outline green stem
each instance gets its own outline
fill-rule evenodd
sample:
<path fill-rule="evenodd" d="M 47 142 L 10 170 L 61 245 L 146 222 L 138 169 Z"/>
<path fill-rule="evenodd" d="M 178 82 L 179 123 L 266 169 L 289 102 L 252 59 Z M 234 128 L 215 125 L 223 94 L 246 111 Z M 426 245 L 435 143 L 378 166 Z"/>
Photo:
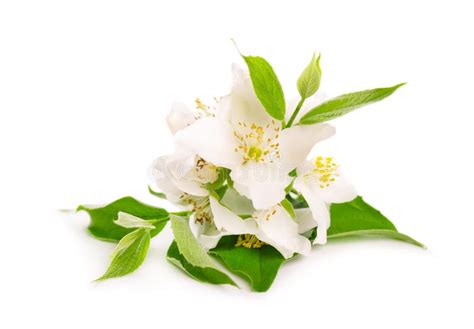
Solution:
<path fill-rule="evenodd" d="M 152 224 L 157 224 L 169 221 L 170 217 L 169 219 L 169 215 L 168 217 L 160 219 L 154 220 L 148 220 L 146 221 Z"/>
<path fill-rule="evenodd" d="M 305 100 L 304 98 L 301 98 L 297 106 L 292 115 L 285 128 L 290 128 L 296 118 Z"/>

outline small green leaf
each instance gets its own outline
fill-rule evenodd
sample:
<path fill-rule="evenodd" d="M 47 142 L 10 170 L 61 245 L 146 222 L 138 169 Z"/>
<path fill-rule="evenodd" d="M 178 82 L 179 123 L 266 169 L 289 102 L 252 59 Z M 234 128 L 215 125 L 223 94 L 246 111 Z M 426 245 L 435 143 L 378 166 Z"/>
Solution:
<path fill-rule="evenodd" d="M 157 197 L 162 199 L 166 199 L 166 194 L 161 192 L 154 191 L 149 185 L 148 188 L 149 193 Z"/>
<path fill-rule="evenodd" d="M 152 223 L 152 221 L 148 221 L 124 212 L 119 212 L 118 214 L 118 218 L 114 223 L 120 226 L 127 228 L 143 228 L 154 229 L 155 227 Z"/>
<path fill-rule="evenodd" d="M 224 273 L 218 270 L 215 266 L 212 260 L 203 249 L 192 233 L 189 226 L 189 220 L 183 217 L 171 215 L 171 226 L 175 239 L 179 255 L 172 249 L 173 245 L 170 247 L 171 251 L 171 256 L 167 256 L 173 264 L 176 265 L 193 277 L 199 277 L 199 280 L 207 279 L 204 281 L 215 284 L 230 284 L 236 286 L 235 282 Z M 198 272 L 201 274 L 196 274 Z"/>
<path fill-rule="evenodd" d="M 235 247 L 237 236 L 226 236 L 221 239 L 217 247 L 209 251 L 210 254 L 216 256 L 229 270 L 243 278 L 249 282 L 253 290 L 259 292 L 265 292 L 270 288 L 277 274 L 279 269 L 286 259 L 272 246 L 266 245 L 261 248 L 255 249 L 251 249 L 243 247 Z"/>
<path fill-rule="evenodd" d="M 189 226 L 189 219 L 179 216 L 171 215 L 171 227 L 180 252 L 186 259 L 190 264 L 203 267 L 212 267 L 213 265 L 212 260 L 208 256 L 192 233 Z"/>
<path fill-rule="evenodd" d="M 244 56 L 242 55 L 249 69 L 250 75 L 255 93 L 257 97 L 270 116 L 278 120 L 283 121 L 285 118 L 285 107 L 286 105 L 283 91 L 280 83 L 272 67 L 264 58 L 256 56 Z"/>
<path fill-rule="evenodd" d="M 167 260 L 182 270 L 191 277 L 201 282 L 216 284 L 228 284 L 232 285 L 237 286 L 226 274 L 218 270 L 213 267 L 204 267 L 194 266 L 188 262 L 184 256 L 179 251 L 176 241 L 173 241 L 168 250 L 167 255 Z"/>
<path fill-rule="evenodd" d="M 123 276 L 136 270 L 143 262 L 147 254 L 149 247 L 151 238 L 149 229 L 140 228 L 128 234 L 121 239 L 112 254 L 112 260 L 105 274 L 95 281 L 99 281 L 111 278 Z"/>
<path fill-rule="evenodd" d="M 404 85 L 404 83 L 403 83 L 387 88 L 380 88 L 345 94 L 329 100 L 312 109 L 300 119 L 299 123 L 305 125 L 318 123 L 330 120 L 346 114 L 358 108 L 381 100 L 389 96 L 393 93 L 400 87 Z"/>
<path fill-rule="evenodd" d="M 398 232 L 394 224 L 389 220 L 379 211 L 368 204 L 360 196 L 349 202 L 337 204 L 332 204 L 330 208 L 331 218 L 331 225 L 327 233 L 329 238 L 337 238 L 353 236 L 377 236 L 400 240 L 425 248 L 424 245 L 408 236 Z"/>
<path fill-rule="evenodd" d="M 118 241 L 134 229 L 125 228 L 113 222 L 118 218 L 118 212 L 124 212 L 146 220 L 162 220 L 164 221 L 156 224 L 154 229 L 150 232 L 152 237 L 159 233 L 163 229 L 166 224 L 164 220 L 168 217 L 168 213 L 165 209 L 153 207 L 140 202 L 131 197 L 124 197 L 105 206 L 99 207 L 91 207 L 82 205 L 77 208 L 77 211 L 85 210 L 90 215 L 91 221 L 88 230 L 97 239 L 109 241 Z"/>
<path fill-rule="evenodd" d="M 297 87 L 300 95 L 303 100 L 315 94 L 319 88 L 322 74 L 320 66 L 320 54 L 317 59 L 314 53 L 313 56 L 309 64 L 304 70 L 298 79 L 297 83 Z"/>
<path fill-rule="evenodd" d="M 280 203 L 282 207 L 286 210 L 291 217 L 293 219 L 297 218 L 296 217 L 295 211 L 292 204 L 288 199 L 285 199 L 280 202 Z"/>

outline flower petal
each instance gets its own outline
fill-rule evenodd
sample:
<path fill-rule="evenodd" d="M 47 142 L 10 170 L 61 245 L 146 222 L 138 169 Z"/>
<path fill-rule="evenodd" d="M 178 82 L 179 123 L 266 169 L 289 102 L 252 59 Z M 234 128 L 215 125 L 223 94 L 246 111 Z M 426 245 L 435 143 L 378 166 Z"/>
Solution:
<path fill-rule="evenodd" d="M 269 210 L 260 211 L 256 213 L 255 219 L 261 232 L 256 236 L 261 240 L 270 244 L 282 253 L 285 258 L 290 258 L 294 252 L 305 255 L 309 254 L 311 247 L 310 241 L 298 233 L 298 224 L 292 220 L 290 216 L 284 208 L 278 205 Z"/>
<path fill-rule="evenodd" d="M 215 198 L 211 196 L 210 199 L 210 204 L 212 212 L 214 219 L 214 224 L 218 230 L 224 230 L 234 235 L 245 234 L 255 234 L 257 231 L 257 226 L 254 220 L 250 218 L 248 219 L 242 219 L 227 208 L 221 205 Z"/>
<path fill-rule="evenodd" d="M 208 196 L 208 191 L 202 188 L 200 182 L 192 179 L 192 175 L 189 175 L 195 167 L 195 156 L 187 154 L 183 152 L 177 152 L 171 155 L 163 156 L 153 162 L 151 170 L 151 175 L 158 186 L 167 196 L 168 199 L 173 202 L 178 202 L 179 197 L 185 192 L 191 195 L 200 196 Z"/>
<path fill-rule="evenodd" d="M 219 203 L 214 197 L 210 197 L 210 203 L 213 216 L 213 224 L 206 222 L 201 224 L 197 223 L 194 224 L 194 230 L 197 237 L 204 249 L 211 249 L 215 247 L 223 236 L 231 235 L 250 234 L 256 234 L 258 230 L 256 223 L 253 219 L 243 219 L 236 215 L 231 211 Z"/>
<path fill-rule="evenodd" d="M 207 161 L 217 166 L 233 169 L 240 161 L 235 149 L 237 145 L 236 140 L 232 132 L 232 128 L 229 123 L 225 122 L 214 117 L 207 117 L 198 120 L 190 126 L 178 131 L 175 135 L 175 143 L 178 148 L 186 149 L 193 153 L 197 154 Z"/>
<path fill-rule="evenodd" d="M 180 179 L 186 176 L 190 171 L 194 169 L 195 165 L 195 154 L 188 152 L 185 150 L 177 150 L 174 154 L 168 155 L 165 159 L 165 165 L 169 173 L 175 178 Z"/>
<path fill-rule="evenodd" d="M 199 182 L 190 180 L 184 178 L 182 179 L 172 179 L 172 181 L 177 188 L 182 191 L 188 194 L 195 196 L 205 196 L 209 195 L 209 191 L 203 188 L 202 188 L 200 183 Z"/>
<path fill-rule="evenodd" d="M 183 193 L 177 188 L 172 179 L 172 175 L 166 165 L 169 156 L 162 156 L 154 161 L 149 169 L 149 175 L 158 188 L 165 193 L 167 199 L 171 202 L 176 203 L 180 203 L 180 198 Z"/>
<path fill-rule="evenodd" d="M 233 212 L 238 215 L 248 215 L 252 214 L 255 210 L 250 199 L 240 194 L 233 188 L 229 187 L 224 195 L 220 201 L 220 203 Z"/>
<path fill-rule="evenodd" d="M 216 118 L 225 122 L 231 123 L 231 111 L 232 113 L 231 104 L 231 99 L 230 95 L 226 95 L 226 96 L 221 97 L 216 106 Z"/>
<path fill-rule="evenodd" d="M 172 104 L 171 109 L 169 113 L 166 118 L 167 126 L 168 124 L 169 129 L 173 135 L 178 131 L 192 124 L 196 119 L 195 115 L 186 105 L 182 103 L 177 102 Z"/>
<path fill-rule="evenodd" d="M 295 251 L 291 249 L 289 249 L 279 244 L 267 236 L 263 231 L 258 231 L 260 232 L 256 235 L 258 239 L 273 247 L 286 259 L 292 258 L 295 253 Z"/>
<path fill-rule="evenodd" d="M 341 203 L 353 200 L 357 195 L 356 189 L 348 179 L 337 169 L 337 175 L 333 175 L 334 181 L 329 182 L 329 184 L 326 183 L 321 186 L 318 176 L 312 171 L 315 167 L 313 163 L 307 161 L 297 167 L 297 171 L 298 177 L 295 182 L 298 181 L 298 184 L 304 183 L 310 185 L 311 187 L 318 196 L 320 198 L 327 203 Z"/>
<path fill-rule="evenodd" d="M 325 244 L 327 241 L 327 230 L 330 225 L 330 216 L 329 207 L 327 203 L 322 199 L 319 193 L 320 189 L 317 185 L 313 184 L 309 184 L 308 182 L 303 180 L 301 177 L 297 177 L 294 184 L 295 188 L 300 191 L 307 202 L 312 213 L 313 217 L 317 224 L 317 237 L 314 243 L 317 244 Z"/>
<path fill-rule="evenodd" d="M 357 197 L 357 193 L 355 188 L 351 182 L 344 176 L 341 173 L 329 186 L 324 188 L 320 188 L 320 194 L 322 199 L 328 203 L 341 203 L 350 201 Z"/>
<path fill-rule="evenodd" d="M 279 139 L 280 147 L 280 151 L 282 162 L 290 168 L 289 171 L 300 165 L 307 157 L 313 147 L 316 143 L 328 138 L 335 134 L 335 128 L 328 124 L 316 124 L 312 125 L 300 125 L 291 127 L 282 131 Z"/>
<path fill-rule="evenodd" d="M 198 240 L 202 247 L 206 250 L 212 249 L 216 247 L 220 240 L 223 236 L 232 235 L 231 233 L 225 232 L 219 232 L 214 235 L 211 235 L 203 234 L 198 237 Z"/>
<path fill-rule="evenodd" d="M 279 203 L 286 196 L 285 188 L 290 184 L 291 180 L 286 169 L 280 168 L 279 164 L 271 164 L 248 162 L 247 164 L 238 167 L 233 170 L 230 175 L 234 182 L 234 188 L 241 194 L 252 200 L 253 206 L 257 209 L 267 209 Z"/>
<path fill-rule="evenodd" d="M 190 226 L 191 230 L 198 240 L 203 248 L 207 250 L 211 249 L 217 246 L 218 243 L 222 236 L 229 235 L 229 234 L 225 232 L 219 231 L 213 224 L 206 221 L 202 223 L 194 221 L 193 218 L 190 218 Z"/>
<path fill-rule="evenodd" d="M 232 68 L 233 78 L 233 84 L 230 95 L 228 96 L 227 105 L 230 109 L 230 116 L 233 126 L 237 127 L 239 122 L 252 123 L 263 126 L 272 121 L 272 117 L 268 114 L 263 106 L 256 96 L 248 70 L 243 68 L 236 64 L 233 64 Z"/>
<path fill-rule="evenodd" d="M 315 209 L 318 224 L 317 229 L 317 236 L 313 243 L 316 244 L 326 244 L 327 242 L 327 231 L 330 225 L 330 214 L 328 205 L 322 202 L 321 202 L 317 209 Z"/>
<path fill-rule="evenodd" d="M 298 233 L 302 234 L 303 233 L 310 231 L 312 229 L 317 226 L 317 222 L 314 220 L 313 215 L 310 209 L 308 208 L 302 208 L 300 209 L 295 209 L 295 213 L 296 215 L 295 220 L 298 224 Z"/>

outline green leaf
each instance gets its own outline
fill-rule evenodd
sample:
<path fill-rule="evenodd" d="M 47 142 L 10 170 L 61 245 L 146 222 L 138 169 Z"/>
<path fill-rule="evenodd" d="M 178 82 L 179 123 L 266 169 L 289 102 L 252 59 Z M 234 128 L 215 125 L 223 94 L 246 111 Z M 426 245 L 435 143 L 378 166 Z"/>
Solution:
<path fill-rule="evenodd" d="M 381 100 L 389 96 L 393 93 L 400 87 L 404 85 L 404 83 L 403 83 L 387 88 L 380 88 L 345 94 L 329 100 L 312 109 L 300 119 L 299 123 L 304 125 L 313 124 L 330 120 L 346 114 L 358 108 Z"/>
<path fill-rule="evenodd" d="M 111 278 L 123 276 L 134 271 L 143 263 L 148 251 L 151 237 L 149 229 L 140 228 L 133 231 L 122 238 L 112 254 L 112 260 L 105 274 L 95 281 L 99 281 Z"/>
<path fill-rule="evenodd" d="M 168 212 L 164 209 L 155 207 L 142 203 L 131 197 L 124 197 L 113 202 L 105 206 L 99 207 L 91 207 L 82 205 L 77 208 L 77 211 L 85 210 L 90 215 L 91 221 L 88 230 L 97 239 L 109 241 L 118 241 L 134 229 L 129 228 L 125 228 L 113 222 L 118 218 L 118 212 L 125 212 L 145 220 L 164 220 L 155 225 L 156 228 L 151 231 L 150 233 L 152 237 L 158 234 L 163 229 L 166 224 L 165 220 L 168 216 Z"/>
<path fill-rule="evenodd" d="M 175 239 L 179 255 L 175 252 L 172 251 L 168 259 L 173 263 L 189 274 L 190 276 L 199 278 L 199 280 L 215 284 L 230 284 L 236 286 L 235 282 L 224 273 L 218 270 L 215 266 L 212 260 L 203 249 L 192 233 L 189 226 L 189 220 L 183 217 L 171 215 L 171 226 Z M 173 246 L 170 246 L 171 251 Z"/>
<path fill-rule="evenodd" d="M 272 67 L 264 58 L 256 56 L 244 56 L 242 55 L 249 69 L 250 75 L 255 93 L 257 97 L 270 116 L 278 120 L 283 121 L 285 118 L 285 100 L 283 91 L 280 83 Z"/>
<path fill-rule="evenodd" d="M 354 236 L 377 236 L 400 240 L 425 248 L 425 246 L 419 242 L 404 234 L 398 232 L 394 224 L 379 211 L 368 204 L 360 196 L 349 202 L 337 204 L 332 204 L 330 208 L 331 216 L 331 225 L 327 233 L 329 238 L 338 238 Z"/>
<path fill-rule="evenodd" d="M 167 260 L 182 270 L 191 277 L 201 282 L 216 284 L 229 284 L 237 286 L 226 274 L 218 270 L 213 267 L 204 267 L 194 266 L 188 262 L 184 256 L 179 251 L 176 241 L 173 241 L 168 250 L 167 255 Z"/>
<path fill-rule="evenodd" d="M 281 265 L 284 263 L 285 259 L 276 249 L 269 245 L 266 245 L 261 248 L 255 249 L 251 249 L 243 247 L 235 247 L 237 236 L 227 236 L 222 238 L 216 248 L 210 250 L 209 253 L 215 256 L 232 272 L 248 281 L 254 291 L 261 292 L 267 291 L 271 286 Z"/>
<path fill-rule="evenodd" d="M 162 199 L 166 199 L 166 194 L 161 192 L 154 191 L 149 185 L 148 188 L 149 193 L 157 197 Z"/>
<path fill-rule="evenodd" d="M 300 95 L 303 100 L 315 94 L 319 88 L 322 74 L 320 66 L 320 54 L 317 59 L 314 53 L 313 56 L 309 64 L 304 70 L 298 79 L 297 83 L 297 87 Z"/>
<path fill-rule="evenodd" d="M 414 239 L 409 236 L 404 234 L 397 231 L 378 229 L 370 229 L 368 230 L 362 230 L 350 232 L 347 232 L 336 234 L 331 235 L 328 237 L 332 239 L 336 238 L 340 238 L 358 236 L 364 236 L 383 237 L 406 242 L 420 247 L 426 250 L 426 246 L 420 242 Z"/>

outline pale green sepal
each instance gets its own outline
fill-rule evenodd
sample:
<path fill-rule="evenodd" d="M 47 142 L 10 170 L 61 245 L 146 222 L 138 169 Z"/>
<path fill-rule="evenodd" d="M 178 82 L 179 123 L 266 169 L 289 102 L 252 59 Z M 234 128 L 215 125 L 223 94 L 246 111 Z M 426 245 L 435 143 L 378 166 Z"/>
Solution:
<path fill-rule="evenodd" d="M 127 228 L 141 228 L 154 229 L 155 227 L 151 222 L 125 212 L 119 212 L 118 214 L 118 218 L 114 223 L 120 226 Z"/>
<path fill-rule="evenodd" d="M 165 193 L 155 191 L 150 187 L 152 186 L 148 186 L 148 189 L 149 193 L 157 197 L 162 199 L 166 199 L 167 198 Z"/>
<path fill-rule="evenodd" d="M 168 213 L 165 209 L 152 206 L 143 203 L 131 197 L 124 197 L 109 204 L 102 206 L 93 206 L 82 205 L 77 208 L 77 211 L 86 211 L 90 216 L 91 220 L 87 230 L 96 238 L 101 240 L 117 242 L 133 230 L 114 224 L 119 212 L 124 212 L 146 220 L 152 220 L 156 227 L 150 233 L 152 237 L 158 234 L 165 227 L 168 217 Z"/>
<path fill-rule="evenodd" d="M 289 200 L 285 199 L 280 202 L 280 203 L 282 207 L 286 210 L 293 220 L 294 218 L 295 220 L 296 216 L 295 211 L 293 206 L 291 202 Z"/>

